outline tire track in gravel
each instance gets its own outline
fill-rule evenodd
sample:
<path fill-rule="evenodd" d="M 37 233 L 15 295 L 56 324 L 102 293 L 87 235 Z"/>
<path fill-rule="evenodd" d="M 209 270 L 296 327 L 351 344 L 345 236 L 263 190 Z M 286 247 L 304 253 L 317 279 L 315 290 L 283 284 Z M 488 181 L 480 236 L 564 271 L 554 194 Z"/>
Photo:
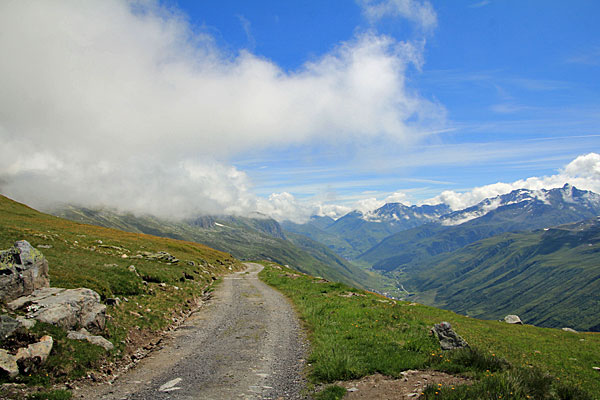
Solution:
<path fill-rule="evenodd" d="M 257 275 L 263 267 L 258 264 L 246 263 L 248 270 L 227 276 L 215 292 L 211 301 L 177 330 L 164 348 L 154 352 L 135 367 L 117 379 L 112 386 L 90 388 L 77 397 L 93 399 L 131 400 L 150 399 L 303 399 L 302 390 L 306 384 L 302 374 L 307 347 L 307 343 L 291 304 L 284 296 L 258 279 Z"/>

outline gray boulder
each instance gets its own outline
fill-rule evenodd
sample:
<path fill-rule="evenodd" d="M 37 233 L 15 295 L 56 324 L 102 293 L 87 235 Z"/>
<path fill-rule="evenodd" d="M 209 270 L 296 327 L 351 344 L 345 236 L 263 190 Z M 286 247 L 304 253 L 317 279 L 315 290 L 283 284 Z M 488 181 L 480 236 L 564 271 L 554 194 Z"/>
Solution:
<path fill-rule="evenodd" d="M 52 288 L 38 289 L 28 296 L 21 297 L 7 304 L 8 308 L 12 310 L 25 309 L 28 318 L 33 318 L 39 321 L 59 326 L 69 330 L 83 327 L 91 331 L 100 331 L 104 329 L 106 320 L 106 306 L 100 303 L 100 296 L 95 291 L 85 288 L 74 289 Z"/>
<path fill-rule="evenodd" d="M 469 347 L 468 343 L 453 330 L 450 323 L 444 321 L 439 324 L 435 324 L 432 330 L 436 335 L 439 341 L 442 350 L 451 350 Z"/>
<path fill-rule="evenodd" d="M 48 263 L 44 256 L 27 242 L 28 241 L 17 241 L 13 247 L 7 250 L 0 251 L 0 300 L 8 302 L 22 296 L 30 295 L 36 289 L 49 287 L 48 267 Z"/>
<path fill-rule="evenodd" d="M 6 338 L 12 335 L 21 325 L 19 321 L 7 315 L 0 315 L 0 339 Z"/>
<path fill-rule="evenodd" d="M 110 341 L 101 336 L 97 336 L 90 334 L 86 329 L 82 328 L 78 331 L 69 331 L 67 335 L 67 339 L 87 341 L 93 344 L 103 347 L 107 351 L 113 350 L 114 346 Z"/>
<path fill-rule="evenodd" d="M 522 325 L 523 323 L 519 317 L 520 316 L 514 315 L 506 315 L 504 319 L 505 322 L 511 324 L 517 324 Z"/>

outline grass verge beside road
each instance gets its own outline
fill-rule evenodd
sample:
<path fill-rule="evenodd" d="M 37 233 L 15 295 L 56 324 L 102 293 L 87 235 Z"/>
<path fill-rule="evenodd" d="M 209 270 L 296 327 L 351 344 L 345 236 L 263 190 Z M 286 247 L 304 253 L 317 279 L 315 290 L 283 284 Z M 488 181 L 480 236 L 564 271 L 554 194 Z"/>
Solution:
<path fill-rule="evenodd" d="M 342 284 L 324 281 L 271 263 L 264 263 L 265 268 L 260 275 L 261 279 L 283 292 L 291 299 L 308 329 L 312 348 L 309 376 L 314 383 L 332 383 L 339 380 L 350 380 L 377 373 L 397 377 L 402 371 L 410 369 L 431 369 L 460 374 L 472 378 L 473 384 L 451 388 L 441 387 L 428 388 L 422 396 L 426 398 L 449 399 L 511 398 L 520 399 L 592 399 L 591 393 L 600 393 L 598 371 L 593 370 L 600 350 L 600 335 L 589 333 L 571 333 L 558 330 L 525 326 L 510 325 L 503 322 L 478 320 L 461 316 L 451 312 L 421 305 L 390 300 L 376 294 L 355 289 Z M 446 320 L 450 322 L 458 333 L 470 343 L 471 350 L 442 352 L 436 339 L 428 333 L 433 324 Z"/>

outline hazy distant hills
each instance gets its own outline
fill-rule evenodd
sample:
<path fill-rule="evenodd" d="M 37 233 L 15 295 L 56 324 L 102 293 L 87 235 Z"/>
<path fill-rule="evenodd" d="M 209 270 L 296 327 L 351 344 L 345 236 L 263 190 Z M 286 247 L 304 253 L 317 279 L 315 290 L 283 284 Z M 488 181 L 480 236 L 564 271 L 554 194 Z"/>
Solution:
<path fill-rule="evenodd" d="M 455 251 L 431 258 L 415 269 L 405 272 L 403 281 L 406 288 L 417 293 L 416 300 L 478 318 L 500 319 L 509 314 L 517 314 L 527 323 L 549 327 L 570 327 L 580 330 L 600 331 L 600 218 L 595 218 L 585 221 L 523 233 L 507 233 L 479 241 Z"/>
<path fill-rule="evenodd" d="M 231 254 L 237 258 L 245 260 L 255 260 L 266 259 L 291 266 L 300 271 L 342 282 L 358 287 L 377 287 L 379 283 L 371 274 L 356 267 L 330 250 L 327 246 L 300 235 L 285 233 L 277 221 L 260 214 L 250 217 L 224 216 L 205 216 L 185 221 L 171 221 L 150 216 L 139 216 L 119 213 L 109 210 L 97 210 L 80 207 L 69 206 L 52 212 L 57 216 L 79 222 L 109 227 L 131 232 L 143 233 L 197 242 Z"/>
<path fill-rule="evenodd" d="M 450 212 L 449 206 L 442 204 L 431 206 L 427 205 L 421 206 L 408 206 L 398 203 L 389 203 L 371 212 L 353 211 L 336 220 L 326 217 L 314 217 L 308 222 L 304 224 L 297 224 L 284 221 L 283 226 L 286 230 L 304 235 L 325 244 L 337 253 L 348 259 L 354 259 L 392 234 L 433 221 L 437 221 L 440 217 Z"/>

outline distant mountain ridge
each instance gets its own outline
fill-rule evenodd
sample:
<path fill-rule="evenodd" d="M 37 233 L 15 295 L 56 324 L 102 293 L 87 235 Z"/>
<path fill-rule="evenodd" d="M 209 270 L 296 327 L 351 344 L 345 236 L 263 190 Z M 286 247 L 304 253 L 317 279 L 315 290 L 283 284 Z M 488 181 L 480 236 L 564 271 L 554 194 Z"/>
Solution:
<path fill-rule="evenodd" d="M 523 189 L 515 190 L 507 194 L 485 199 L 478 204 L 459 211 L 455 211 L 441 217 L 440 221 L 442 225 L 458 225 L 483 216 L 499 208 L 517 204 L 525 205 L 540 204 L 540 203 L 568 211 L 569 207 L 577 207 L 579 212 L 585 212 L 590 209 L 600 209 L 600 195 L 590 191 L 580 190 L 569 184 L 565 184 L 562 188 L 533 190 Z"/>
<path fill-rule="evenodd" d="M 336 220 L 326 217 L 312 217 L 310 221 L 304 224 L 297 224 L 287 221 L 282 224 L 286 230 L 304 235 L 325 244 L 335 252 L 346 258 L 351 260 L 356 258 L 362 253 L 392 234 L 437 220 L 442 216 L 451 211 L 446 204 L 415 206 L 407 206 L 400 203 L 388 203 L 383 206 L 370 212 L 352 211 Z"/>
<path fill-rule="evenodd" d="M 400 268 L 415 268 L 418 263 L 438 254 L 455 250 L 479 240 L 506 232 L 526 231 L 584 220 L 600 215 L 600 195 L 590 191 L 580 190 L 570 185 L 566 185 L 561 188 L 537 191 L 521 189 L 490 199 L 486 199 L 474 206 L 442 216 L 438 223 L 434 222 L 388 236 L 375 246 L 360 255 L 359 260 L 378 269 L 388 271 Z"/>

